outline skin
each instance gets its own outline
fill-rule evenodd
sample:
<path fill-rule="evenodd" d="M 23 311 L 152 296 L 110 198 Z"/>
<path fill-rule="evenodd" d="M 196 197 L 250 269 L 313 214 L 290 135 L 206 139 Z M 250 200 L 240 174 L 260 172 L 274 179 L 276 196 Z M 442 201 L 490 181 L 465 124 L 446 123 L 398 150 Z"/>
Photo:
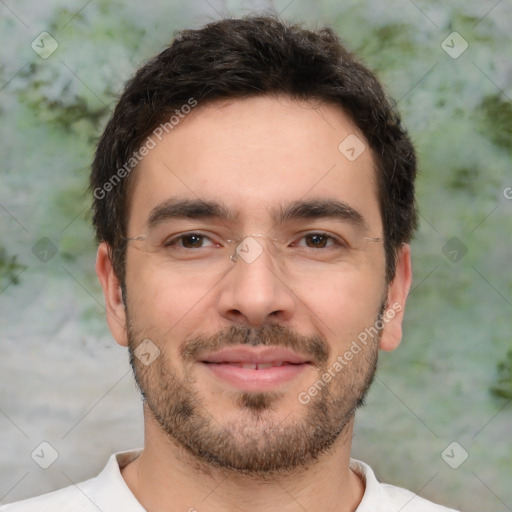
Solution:
<path fill-rule="evenodd" d="M 158 379 L 168 371 L 201 402 L 200 411 L 218 432 L 229 427 L 239 451 L 249 449 L 270 424 L 285 429 L 306 423 L 315 400 L 304 406 L 296 397 L 319 379 L 323 369 L 312 366 L 276 389 L 262 415 L 255 414 L 256 409 L 240 401 L 240 393 L 199 366 L 182 360 L 179 350 L 194 336 L 212 337 L 236 324 L 255 329 L 275 323 L 298 335 L 322 339 L 330 357 L 321 368 L 329 368 L 364 328 L 374 324 L 383 301 L 403 306 L 383 328 L 378 339 L 367 346 L 333 380 L 329 389 L 343 407 L 351 400 L 350 389 L 364 387 L 361 375 L 369 374 L 373 351 L 395 349 L 401 341 L 403 312 L 412 277 L 409 245 L 399 249 L 395 278 L 388 286 L 385 281 L 385 255 L 382 243 L 367 243 L 344 261 L 322 267 L 318 272 L 296 272 L 276 261 L 263 241 L 263 253 L 252 263 L 230 261 L 226 272 L 209 277 L 188 275 L 182 266 L 162 262 L 158 257 L 130 245 L 127 253 L 126 306 L 104 242 L 99 247 L 96 268 L 104 293 L 109 327 L 118 344 L 133 347 L 144 338 L 152 339 L 162 353 L 151 367 L 135 366 L 154 398 L 160 396 L 161 408 L 175 399 Z M 338 106 L 300 102 L 284 97 L 261 97 L 199 105 L 143 159 L 139 167 L 129 211 L 128 234 L 133 237 L 146 232 L 146 221 L 153 207 L 170 198 L 219 200 L 239 216 L 231 228 L 240 228 L 244 235 L 255 233 L 289 234 L 294 226 L 276 227 L 270 216 L 271 209 L 294 200 L 333 198 L 348 204 L 363 216 L 369 237 L 382 237 L 382 223 L 379 209 L 373 157 L 368 148 L 352 163 L 337 148 L 350 133 L 365 138 Z M 349 466 L 354 415 L 339 424 L 345 426 L 327 450 L 300 466 L 268 474 L 249 474 L 218 467 L 193 455 L 163 429 L 145 402 L 145 447 L 141 456 L 124 468 L 121 474 L 137 499 L 149 511 L 181 511 L 194 507 L 201 512 L 281 510 L 287 512 L 308 510 L 355 511 L 363 495 L 364 485 Z M 307 230 L 323 230 L 335 233 L 338 225 L 329 218 L 307 222 Z M 226 224 L 222 224 L 209 231 L 226 229 Z"/>

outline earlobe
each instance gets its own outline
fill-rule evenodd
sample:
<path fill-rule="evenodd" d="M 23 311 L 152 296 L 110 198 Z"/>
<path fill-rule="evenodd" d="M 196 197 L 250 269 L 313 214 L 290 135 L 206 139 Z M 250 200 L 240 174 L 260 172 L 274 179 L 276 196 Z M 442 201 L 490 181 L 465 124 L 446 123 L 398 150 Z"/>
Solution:
<path fill-rule="evenodd" d="M 98 248 L 96 262 L 96 272 L 102 288 L 105 301 L 106 315 L 108 325 L 111 332 L 117 343 L 123 346 L 127 346 L 126 314 L 121 284 L 115 273 L 113 268 L 109 251 L 109 247 L 105 242 L 101 242 Z"/>
<path fill-rule="evenodd" d="M 397 256 L 396 269 L 395 275 L 388 288 L 387 307 L 383 315 L 383 321 L 384 325 L 379 345 L 380 350 L 391 351 L 397 348 L 401 341 L 402 337 L 402 325 L 407 297 L 409 292 L 412 280 L 412 272 L 410 252 L 410 246 L 407 244 L 400 248 Z"/>

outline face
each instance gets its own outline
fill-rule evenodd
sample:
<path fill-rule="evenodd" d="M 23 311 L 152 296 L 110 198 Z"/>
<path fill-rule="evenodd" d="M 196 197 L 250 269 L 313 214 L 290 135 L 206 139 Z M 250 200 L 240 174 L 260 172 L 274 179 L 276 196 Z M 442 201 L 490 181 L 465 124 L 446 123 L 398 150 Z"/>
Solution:
<path fill-rule="evenodd" d="M 397 300 L 402 308 L 406 293 L 408 252 L 397 264 L 397 279 L 388 287 L 385 281 L 385 258 L 373 160 L 368 147 L 354 160 L 352 153 L 337 148 L 348 136 L 364 137 L 338 107 L 297 102 L 287 98 L 260 97 L 199 106 L 153 148 L 139 166 L 130 205 L 126 267 L 126 307 L 113 305 L 112 314 L 119 321 L 110 323 L 117 341 L 130 347 L 132 365 L 152 420 L 176 443 L 203 462 L 237 472 L 256 474 L 287 471 L 313 462 L 337 441 L 366 393 L 375 372 L 379 342 L 389 349 L 399 344 Z M 396 315 L 386 323 L 385 307 L 392 299 Z"/>

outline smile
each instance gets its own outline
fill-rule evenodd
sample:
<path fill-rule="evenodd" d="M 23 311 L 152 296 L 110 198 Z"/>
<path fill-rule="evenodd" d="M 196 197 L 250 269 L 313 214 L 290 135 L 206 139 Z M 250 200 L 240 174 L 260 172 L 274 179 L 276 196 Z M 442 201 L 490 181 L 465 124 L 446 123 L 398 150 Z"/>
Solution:
<path fill-rule="evenodd" d="M 230 362 L 226 361 L 221 363 L 211 363 L 207 361 L 204 361 L 205 364 L 227 364 L 227 365 L 245 369 L 256 370 L 262 370 L 275 367 L 280 367 L 285 365 L 296 364 L 302 364 L 300 363 L 292 363 L 285 361 L 273 361 L 269 363 L 263 363 L 241 362 Z"/>

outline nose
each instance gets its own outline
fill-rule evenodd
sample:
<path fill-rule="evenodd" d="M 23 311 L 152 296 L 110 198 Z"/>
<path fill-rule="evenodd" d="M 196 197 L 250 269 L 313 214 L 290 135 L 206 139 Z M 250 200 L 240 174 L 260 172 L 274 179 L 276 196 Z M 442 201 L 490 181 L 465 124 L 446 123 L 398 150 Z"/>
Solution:
<path fill-rule="evenodd" d="M 268 241 L 258 240 L 248 236 L 237 248 L 231 259 L 233 267 L 219 284 L 220 290 L 217 303 L 220 315 L 233 322 L 242 323 L 255 327 L 260 326 L 273 320 L 284 322 L 289 321 L 295 313 L 297 302 L 293 292 L 270 247 Z"/>

